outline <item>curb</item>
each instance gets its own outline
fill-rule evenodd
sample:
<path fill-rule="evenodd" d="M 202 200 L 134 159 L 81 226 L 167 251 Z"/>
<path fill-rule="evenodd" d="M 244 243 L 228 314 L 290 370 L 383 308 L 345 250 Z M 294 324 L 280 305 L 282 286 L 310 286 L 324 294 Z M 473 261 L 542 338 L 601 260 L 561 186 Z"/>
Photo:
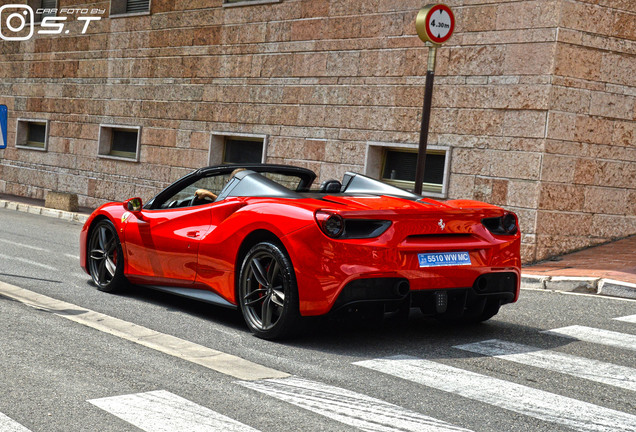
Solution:
<path fill-rule="evenodd" d="M 0 209 L 3 208 L 33 214 L 60 219 L 73 222 L 85 223 L 89 217 L 89 215 L 48 208 L 34 205 L 4 200 L 0 200 Z"/>
<path fill-rule="evenodd" d="M 555 291 L 592 294 L 630 299 L 636 299 L 636 284 L 611 279 L 584 277 L 546 276 L 527 274 L 521 274 L 521 287 L 524 289 L 541 289 Z"/>

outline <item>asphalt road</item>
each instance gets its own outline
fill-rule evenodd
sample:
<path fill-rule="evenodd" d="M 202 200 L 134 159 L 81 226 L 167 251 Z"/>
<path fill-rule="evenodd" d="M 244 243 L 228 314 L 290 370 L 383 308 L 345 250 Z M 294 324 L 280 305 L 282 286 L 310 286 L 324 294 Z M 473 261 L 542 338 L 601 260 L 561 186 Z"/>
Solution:
<path fill-rule="evenodd" d="M 362 430 L 386 431 L 467 430 L 480 431 L 636 431 L 636 302 L 611 298 L 524 290 L 518 303 L 504 307 L 490 322 L 471 327 L 446 326 L 412 312 L 408 324 L 387 323 L 380 328 L 366 328 L 356 323 L 317 322 L 301 337 L 282 343 L 262 341 L 252 336 L 236 312 L 136 287 L 121 296 L 98 292 L 78 265 L 79 224 L 0 208 L 0 281 L 74 305 L 67 312 L 29 306 L 0 293 L 0 432 L 103 431 L 339 431 Z M 271 368 L 290 376 L 271 380 L 246 381 L 66 318 L 81 307 Z M 570 337 L 544 331 L 558 330 Z"/>

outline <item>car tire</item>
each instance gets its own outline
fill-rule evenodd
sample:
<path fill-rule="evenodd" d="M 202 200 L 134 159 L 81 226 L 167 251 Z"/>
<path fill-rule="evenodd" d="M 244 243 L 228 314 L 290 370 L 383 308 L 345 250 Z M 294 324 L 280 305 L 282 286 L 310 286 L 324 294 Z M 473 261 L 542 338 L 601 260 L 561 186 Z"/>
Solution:
<path fill-rule="evenodd" d="M 94 283 L 100 291 L 111 292 L 109 293 L 120 291 L 128 285 L 128 282 L 124 275 L 124 256 L 120 241 L 115 227 L 111 221 L 107 219 L 102 219 L 93 226 L 88 242 L 87 253 L 88 269 Z"/>
<path fill-rule="evenodd" d="M 259 338 L 271 340 L 288 337 L 298 332 L 300 321 L 298 290 L 294 270 L 289 257 L 281 245 L 271 242 L 261 242 L 252 247 L 243 260 L 239 276 L 238 301 L 243 316 L 251 332 Z"/>

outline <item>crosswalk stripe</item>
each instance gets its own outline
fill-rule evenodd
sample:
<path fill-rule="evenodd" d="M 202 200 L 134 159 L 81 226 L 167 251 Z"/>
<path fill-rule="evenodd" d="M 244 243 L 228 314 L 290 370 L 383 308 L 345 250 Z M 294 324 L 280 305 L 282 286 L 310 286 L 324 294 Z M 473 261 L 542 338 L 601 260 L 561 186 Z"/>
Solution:
<path fill-rule="evenodd" d="M 0 431 L 5 432 L 31 432 L 31 431 L 2 413 L 0 413 Z"/>
<path fill-rule="evenodd" d="M 568 337 L 582 341 L 631 350 L 636 350 L 636 336 L 607 330 L 575 325 L 551 330 L 542 331 L 542 333 Z"/>
<path fill-rule="evenodd" d="M 164 390 L 90 400 L 88 402 L 147 432 L 179 432 L 183 431 L 194 432 L 258 432 L 257 430 L 216 412 Z"/>
<path fill-rule="evenodd" d="M 636 315 L 629 315 L 631 316 L 627 316 L 615 318 L 613 319 L 615 320 L 632 323 L 636 323 Z"/>
<path fill-rule="evenodd" d="M 636 432 L 636 416 L 592 404 L 488 376 L 430 361 L 407 356 L 392 357 L 358 362 L 354 364 L 447 392 L 513 411 L 518 413 L 586 432 Z"/>
<path fill-rule="evenodd" d="M 454 348 L 511 361 L 517 363 L 549 370 L 629 390 L 636 391 L 636 369 L 590 359 L 578 357 L 570 354 L 555 352 L 516 343 L 494 339 L 481 342 L 455 346 Z"/>
<path fill-rule="evenodd" d="M 241 385 L 342 423 L 358 428 L 363 431 L 384 432 L 410 431 L 417 432 L 432 432 L 467 431 L 467 430 L 419 413 L 413 412 L 387 402 L 348 390 L 297 377 L 237 382 Z"/>

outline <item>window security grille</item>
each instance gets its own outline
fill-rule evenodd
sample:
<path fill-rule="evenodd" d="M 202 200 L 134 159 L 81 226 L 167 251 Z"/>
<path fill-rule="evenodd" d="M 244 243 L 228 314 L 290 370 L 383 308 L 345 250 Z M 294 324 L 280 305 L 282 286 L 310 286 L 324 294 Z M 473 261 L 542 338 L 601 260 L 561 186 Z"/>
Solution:
<path fill-rule="evenodd" d="M 126 4 L 126 13 L 148 12 L 150 8 L 150 0 L 128 0 Z"/>

